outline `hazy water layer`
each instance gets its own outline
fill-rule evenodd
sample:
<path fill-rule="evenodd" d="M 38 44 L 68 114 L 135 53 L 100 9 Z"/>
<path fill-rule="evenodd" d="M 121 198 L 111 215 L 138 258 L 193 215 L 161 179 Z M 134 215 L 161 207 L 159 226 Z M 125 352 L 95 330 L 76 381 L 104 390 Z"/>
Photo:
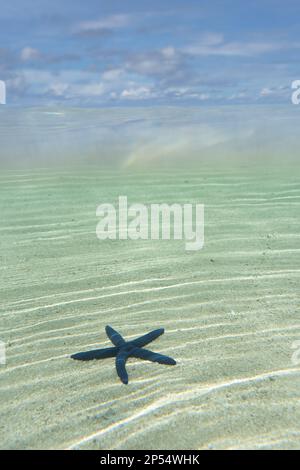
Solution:
<path fill-rule="evenodd" d="M 0 109 L 0 167 L 42 167 L 61 164 L 83 164 L 90 163 L 117 168 L 138 167 L 171 167 L 177 164 L 187 166 L 220 159 L 234 160 L 279 161 L 298 158 L 298 130 L 299 108 L 291 105 L 286 107 L 244 106 L 209 108 L 125 108 L 93 109 L 11 108 L 3 106 Z"/>

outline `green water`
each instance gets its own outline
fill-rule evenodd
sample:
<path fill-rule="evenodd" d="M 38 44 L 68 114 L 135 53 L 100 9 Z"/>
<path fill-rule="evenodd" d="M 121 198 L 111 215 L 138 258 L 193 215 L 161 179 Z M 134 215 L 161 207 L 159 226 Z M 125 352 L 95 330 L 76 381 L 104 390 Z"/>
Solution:
<path fill-rule="evenodd" d="M 2 448 L 66 448 L 70 447 L 106 449 L 296 448 L 300 445 L 300 365 L 292 363 L 293 343 L 300 340 L 299 302 L 300 254 L 299 239 L 300 171 L 296 166 L 284 168 L 214 165 L 183 172 L 175 169 L 168 171 L 123 172 L 86 167 L 70 170 L 55 169 L 2 171 L 0 178 L 0 333 L 0 339 L 6 342 L 7 365 L 0 365 L 0 442 Z M 116 203 L 119 195 L 127 195 L 129 202 L 152 203 L 205 203 L 205 247 L 200 251 L 186 252 L 182 240 L 99 241 L 96 236 L 96 207 L 103 202 Z M 103 329 L 108 323 L 130 338 L 162 326 L 167 331 L 153 346 L 153 350 L 168 354 L 177 360 L 178 366 L 171 367 L 135 360 L 128 361 L 129 385 L 124 387 L 118 380 L 112 359 L 79 364 L 68 357 L 71 353 L 109 345 Z"/>

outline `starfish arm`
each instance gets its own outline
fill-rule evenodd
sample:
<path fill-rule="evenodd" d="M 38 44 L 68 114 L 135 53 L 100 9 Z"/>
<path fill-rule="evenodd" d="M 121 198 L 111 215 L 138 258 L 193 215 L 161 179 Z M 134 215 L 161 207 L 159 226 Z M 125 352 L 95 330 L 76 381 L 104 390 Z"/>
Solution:
<path fill-rule="evenodd" d="M 114 345 L 118 347 L 124 344 L 125 342 L 125 341 L 122 336 L 111 327 L 110 326 L 106 326 L 105 330 L 108 337 Z"/>
<path fill-rule="evenodd" d="M 132 351 L 131 356 L 142 359 L 160 363 L 160 364 L 175 365 L 176 365 L 176 361 L 173 359 L 167 356 L 157 353 L 151 351 L 146 349 L 137 348 Z"/>
<path fill-rule="evenodd" d="M 134 346 L 139 347 L 143 347 L 153 341 L 157 338 L 164 333 L 164 329 L 162 328 L 153 331 L 147 334 L 136 339 L 131 342 Z"/>
<path fill-rule="evenodd" d="M 83 352 L 81 352 L 71 355 L 71 359 L 86 361 L 96 359 L 101 359 L 108 358 L 116 356 L 117 352 L 117 348 L 116 347 L 112 347 L 110 348 L 100 349 Z"/>
<path fill-rule="evenodd" d="M 129 356 L 129 353 L 126 351 L 122 350 L 117 354 L 116 359 L 116 367 L 118 375 L 121 380 L 124 384 L 128 384 L 128 376 L 125 365 L 126 365 L 126 361 Z"/>

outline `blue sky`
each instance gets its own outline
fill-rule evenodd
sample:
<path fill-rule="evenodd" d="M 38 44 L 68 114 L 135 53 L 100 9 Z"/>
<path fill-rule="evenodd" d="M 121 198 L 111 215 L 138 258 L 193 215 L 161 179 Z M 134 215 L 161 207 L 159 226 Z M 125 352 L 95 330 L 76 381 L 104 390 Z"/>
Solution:
<path fill-rule="evenodd" d="M 298 1 L 256 0 L 249 2 L 237 0 L 163 0 L 122 0 L 10 0 L 0 4 L 0 79 L 6 81 L 8 104 L 21 105 L 107 106 L 134 105 L 186 105 L 279 103 L 290 103 L 292 81 L 300 78 L 299 56 L 300 52 L 300 5 Z"/>

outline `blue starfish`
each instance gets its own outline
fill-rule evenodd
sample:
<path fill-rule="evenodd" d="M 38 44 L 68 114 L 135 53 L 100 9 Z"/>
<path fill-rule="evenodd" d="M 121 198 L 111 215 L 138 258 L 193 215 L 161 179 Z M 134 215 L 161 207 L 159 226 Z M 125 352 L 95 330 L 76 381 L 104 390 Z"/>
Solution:
<path fill-rule="evenodd" d="M 96 359 L 102 359 L 112 357 L 116 357 L 116 367 L 118 375 L 124 384 L 128 384 L 128 375 L 125 366 L 127 360 L 130 356 L 133 357 L 169 365 L 175 365 L 176 361 L 170 357 L 147 350 L 148 349 L 141 349 L 164 333 L 164 329 L 162 328 L 153 331 L 132 341 L 127 341 L 117 332 L 111 326 L 106 326 L 106 334 L 114 345 L 113 347 L 102 349 L 93 350 L 85 352 L 80 352 L 72 355 L 71 358 L 78 360 L 86 361 Z"/>

